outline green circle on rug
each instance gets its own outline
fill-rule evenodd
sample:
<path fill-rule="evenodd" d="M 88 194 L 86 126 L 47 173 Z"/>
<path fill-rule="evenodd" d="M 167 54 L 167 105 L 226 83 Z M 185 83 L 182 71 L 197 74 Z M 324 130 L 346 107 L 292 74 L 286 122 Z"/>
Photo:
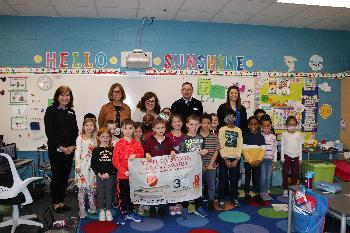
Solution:
<path fill-rule="evenodd" d="M 277 219 L 286 218 L 288 217 L 288 212 L 280 211 L 278 212 L 276 211 L 272 208 L 262 208 L 258 210 L 258 214 L 259 214 L 264 217 L 269 218 Z"/>
<path fill-rule="evenodd" d="M 275 188 L 277 187 L 273 188 L 270 188 L 270 193 L 273 195 L 278 195 L 283 194 L 283 192 L 284 190 L 280 188 Z"/>
<path fill-rule="evenodd" d="M 251 216 L 243 212 L 237 211 L 226 211 L 224 212 L 219 214 L 218 217 L 222 220 L 226 222 L 236 223 L 240 223 L 249 221 Z"/>

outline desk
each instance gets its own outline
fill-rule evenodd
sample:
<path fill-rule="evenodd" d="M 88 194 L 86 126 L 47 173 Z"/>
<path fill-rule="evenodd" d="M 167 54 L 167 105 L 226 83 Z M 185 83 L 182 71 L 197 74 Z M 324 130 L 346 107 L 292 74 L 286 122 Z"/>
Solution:
<path fill-rule="evenodd" d="M 21 158 L 17 159 L 13 161 L 15 165 L 16 168 L 19 169 L 25 167 L 31 167 L 32 171 L 32 177 L 36 176 L 35 175 L 34 164 L 33 159 L 32 159 Z M 33 189 L 35 186 L 35 182 L 32 182 Z"/>
<path fill-rule="evenodd" d="M 333 158 L 333 154 L 343 154 L 345 152 L 349 152 L 347 151 L 324 151 L 319 149 L 315 150 L 312 151 L 307 149 L 303 149 L 303 152 L 306 153 L 307 153 L 307 160 L 309 164 L 309 159 L 311 154 L 328 154 L 329 156 L 329 160 L 332 160 Z"/>
<path fill-rule="evenodd" d="M 346 223 L 347 219 L 350 219 L 350 197 L 345 196 L 346 193 L 350 193 L 350 182 L 341 182 L 342 190 L 341 192 L 334 194 L 324 194 L 319 190 L 312 189 L 316 192 L 325 195 L 329 198 L 329 208 L 328 213 L 329 213 L 336 218 L 341 220 L 341 226 L 340 233 L 346 233 Z M 292 198 L 293 192 L 298 190 L 299 186 L 297 185 L 293 185 L 295 186 L 289 186 L 288 188 L 289 192 L 288 215 L 288 224 L 287 233 L 291 233 L 292 221 Z"/>

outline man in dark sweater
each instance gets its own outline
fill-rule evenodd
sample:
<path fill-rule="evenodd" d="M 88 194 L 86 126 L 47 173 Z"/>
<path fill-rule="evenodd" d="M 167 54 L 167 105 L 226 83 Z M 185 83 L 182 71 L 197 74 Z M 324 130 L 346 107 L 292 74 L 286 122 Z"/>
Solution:
<path fill-rule="evenodd" d="M 198 100 L 192 97 L 193 91 L 193 87 L 191 83 L 187 82 L 186 82 L 182 84 L 181 95 L 182 93 L 182 98 L 177 100 L 172 104 L 171 109 L 172 114 L 176 113 L 182 115 L 184 121 L 186 122 L 186 120 L 188 116 L 193 114 L 199 116 L 203 115 L 203 108 L 202 103 Z"/>

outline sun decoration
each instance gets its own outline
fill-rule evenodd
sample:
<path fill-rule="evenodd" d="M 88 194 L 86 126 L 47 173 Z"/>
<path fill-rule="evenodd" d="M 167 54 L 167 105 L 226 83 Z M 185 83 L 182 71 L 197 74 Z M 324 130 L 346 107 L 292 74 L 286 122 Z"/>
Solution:
<path fill-rule="evenodd" d="M 158 66 L 159 65 L 161 64 L 161 58 L 159 57 L 157 57 L 153 59 L 153 63 Z"/>
<path fill-rule="evenodd" d="M 332 114 L 332 106 L 328 104 L 322 104 L 319 109 L 319 113 L 322 118 L 326 120 L 326 119 L 330 118 L 330 117 Z"/>
<path fill-rule="evenodd" d="M 114 56 L 112 56 L 109 60 L 110 64 L 114 65 L 117 64 L 118 60 L 118 58 Z"/>
<path fill-rule="evenodd" d="M 35 55 L 33 58 L 34 62 L 38 64 L 42 62 L 42 57 L 39 55 Z"/>
<path fill-rule="evenodd" d="M 254 65 L 253 60 L 249 59 L 251 60 L 247 60 L 246 63 L 247 68 L 248 67 L 252 67 Z"/>

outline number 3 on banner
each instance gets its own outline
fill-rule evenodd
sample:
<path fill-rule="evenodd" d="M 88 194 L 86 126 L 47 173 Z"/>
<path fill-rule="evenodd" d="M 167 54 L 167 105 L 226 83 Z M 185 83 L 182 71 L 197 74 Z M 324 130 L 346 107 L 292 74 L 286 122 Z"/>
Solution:
<path fill-rule="evenodd" d="M 174 182 L 175 183 L 174 188 L 179 188 L 181 186 L 181 182 L 180 179 L 175 179 Z"/>

